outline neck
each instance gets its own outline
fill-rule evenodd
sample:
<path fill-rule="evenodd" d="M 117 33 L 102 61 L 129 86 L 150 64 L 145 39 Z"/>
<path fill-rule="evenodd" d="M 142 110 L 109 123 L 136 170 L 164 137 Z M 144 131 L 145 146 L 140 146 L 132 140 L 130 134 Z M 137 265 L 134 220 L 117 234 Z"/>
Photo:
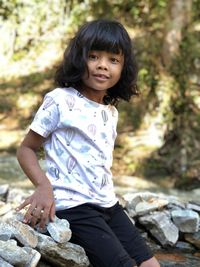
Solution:
<path fill-rule="evenodd" d="M 103 101 L 105 94 L 106 96 L 106 91 L 89 90 L 85 89 L 84 90 L 79 88 L 78 91 L 84 96 L 90 100 L 91 100 L 100 104 L 104 104 L 104 101 Z"/>

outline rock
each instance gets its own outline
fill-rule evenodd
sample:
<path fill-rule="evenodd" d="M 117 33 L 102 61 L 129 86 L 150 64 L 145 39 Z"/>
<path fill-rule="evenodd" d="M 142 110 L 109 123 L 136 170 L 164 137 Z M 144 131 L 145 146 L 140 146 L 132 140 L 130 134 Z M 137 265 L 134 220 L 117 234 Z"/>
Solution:
<path fill-rule="evenodd" d="M 69 242 L 62 244 L 57 244 L 51 237 L 38 233 L 38 242 L 39 240 L 37 247 L 38 251 L 41 253 L 43 258 L 57 267 L 84 267 L 89 266 L 89 262 L 84 250 L 80 246 L 73 244 Z"/>
<path fill-rule="evenodd" d="M 170 218 L 169 213 L 165 212 L 155 212 L 151 214 L 143 216 L 139 218 L 139 222 L 143 225 L 144 225 L 146 229 L 150 231 L 151 233 L 161 244 L 164 247 L 168 245 L 172 246 L 176 244 L 177 240 L 178 240 L 179 234 L 178 228 L 174 225 Z"/>
<path fill-rule="evenodd" d="M 168 205 L 169 201 L 168 200 L 159 198 L 158 196 L 152 193 L 150 193 L 144 192 L 146 193 L 140 194 L 136 193 L 131 195 L 132 194 L 129 194 L 125 195 L 125 199 L 127 199 L 127 203 L 126 207 L 130 215 L 134 217 L 138 215 L 143 215 L 155 210 L 160 209 L 165 206 Z"/>
<path fill-rule="evenodd" d="M 7 196 L 9 189 L 9 185 L 7 184 L 3 184 L 5 185 L 1 185 L 0 188 L 0 200 L 6 201 Z"/>
<path fill-rule="evenodd" d="M 175 246 L 175 249 L 176 247 L 179 251 L 181 250 L 182 252 L 193 253 L 195 250 L 194 246 L 193 246 L 189 243 L 181 241 L 178 241 Z"/>
<path fill-rule="evenodd" d="M 7 203 L 0 201 L 0 216 L 1 216 L 9 212 L 12 208 L 11 204 L 9 203 Z"/>
<path fill-rule="evenodd" d="M 25 246 L 29 246 L 33 248 L 37 247 L 38 239 L 35 232 L 34 232 L 33 228 L 32 228 L 28 225 L 16 220 L 12 220 L 10 219 L 6 222 L 12 230 L 12 235 L 14 235 L 14 236 L 21 244 Z"/>
<path fill-rule="evenodd" d="M 196 247 L 200 249 L 200 229 L 197 233 L 189 234 L 185 234 L 184 236 L 185 240 L 189 242 L 195 246 Z"/>
<path fill-rule="evenodd" d="M 191 203 L 187 203 L 186 206 L 187 209 L 190 209 L 195 211 L 200 212 L 200 205 Z"/>
<path fill-rule="evenodd" d="M 168 201 L 163 199 L 158 199 L 152 198 L 147 201 L 143 201 L 137 204 L 135 208 L 136 214 L 141 215 L 143 215 L 155 210 L 159 209 L 167 205 L 168 203 Z"/>
<path fill-rule="evenodd" d="M 69 223 L 68 221 L 63 219 L 59 219 L 58 217 L 55 217 L 54 222 L 50 222 L 47 226 L 47 229 L 49 233 L 54 240 L 59 243 L 64 243 L 70 240 L 71 236 L 71 231 L 69 227 Z"/>
<path fill-rule="evenodd" d="M 199 265 L 200 260 L 199 258 L 194 256 L 194 255 L 189 254 L 185 254 L 179 253 L 176 251 L 171 250 L 166 252 L 164 251 L 162 251 L 155 254 L 155 255 L 159 262 L 161 266 L 162 267 L 200 267 L 200 263 Z"/>
<path fill-rule="evenodd" d="M 4 260 L 0 257 L 0 266 L 3 267 L 15 267 Z"/>
<path fill-rule="evenodd" d="M 13 234 L 12 233 L 12 227 L 9 226 L 9 225 L 2 221 L 0 221 L 0 240 L 5 241 L 9 240 L 9 238 L 10 240 Z"/>
<path fill-rule="evenodd" d="M 174 223 L 179 229 L 181 232 L 186 233 L 193 233 L 198 231 L 200 219 L 198 213 L 194 211 L 185 209 L 186 210 L 173 210 L 171 213 L 172 219 Z"/>
<path fill-rule="evenodd" d="M 39 261 L 41 256 L 39 252 L 30 248 L 22 247 L 17 246 L 17 242 L 15 240 L 1 241 L 0 239 L 0 257 L 7 262 L 15 266 L 20 266 L 33 267 L 37 266 L 37 264 Z"/>

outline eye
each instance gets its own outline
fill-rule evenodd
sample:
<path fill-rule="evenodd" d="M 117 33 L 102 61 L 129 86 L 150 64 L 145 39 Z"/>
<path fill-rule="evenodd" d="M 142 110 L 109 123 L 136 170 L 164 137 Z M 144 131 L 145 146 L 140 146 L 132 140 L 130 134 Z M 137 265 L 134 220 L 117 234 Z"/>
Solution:
<path fill-rule="evenodd" d="M 110 60 L 113 64 L 118 64 L 119 63 L 119 59 L 115 58 L 116 57 L 111 57 Z"/>
<path fill-rule="evenodd" d="M 95 54 L 91 53 L 88 55 L 88 59 L 91 60 L 95 60 L 99 57 Z"/>

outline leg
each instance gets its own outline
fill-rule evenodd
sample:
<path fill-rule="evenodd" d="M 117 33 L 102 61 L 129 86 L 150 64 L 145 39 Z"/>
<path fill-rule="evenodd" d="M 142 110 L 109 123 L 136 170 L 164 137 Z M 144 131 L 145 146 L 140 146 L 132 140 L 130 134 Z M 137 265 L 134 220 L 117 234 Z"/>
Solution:
<path fill-rule="evenodd" d="M 111 218 L 109 222 L 109 225 L 122 244 L 125 249 L 132 258 L 136 261 L 137 265 L 137 266 L 146 267 L 157 267 L 161 266 L 159 264 L 153 255 L 152 251 L 150 249 L 146 244 L 145 240 L 142 237 L 138 230 L 133 224 L 128 217 L 121 206 L 117 204 L 113 210 L 113 212 L 110 216 Z"/>
<path fill-rule="evenodd" d="M 152 257 L 152 258 L 148 260 L 143 262 L 140 266 L 141 267 L 160 267 L 160 265 L 156 258 L 154 257 Z"/>
<path fill-rule="evenodd" d="M 103 216 L 105 209 L 98 208 L 91 205 L 83 205 L 70 209 L 56 212 L 56 214 L 59 218 L 63 218 L 69 221 L 72 232 L 72 238 L 70 241 L 74 243 L 79 245 L 84 248 L 89 259 L 93 267 L 131 267 L 136 265 L 135 261 L 131 258 L 121 244 L 118 239 L 107 224 Z"/>

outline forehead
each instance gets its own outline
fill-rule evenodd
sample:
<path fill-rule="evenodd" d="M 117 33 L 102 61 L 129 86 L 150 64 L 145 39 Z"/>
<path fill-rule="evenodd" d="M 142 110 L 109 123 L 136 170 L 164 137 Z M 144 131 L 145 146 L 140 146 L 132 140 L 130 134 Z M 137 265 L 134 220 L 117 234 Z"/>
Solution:
<path fill-rule="evenodd" d="M 119 50 L 119 52 L 114 52 L 105 50 L 101 50 L 93 49 L 88 52 L 90 54 L 91 53 L 95 53 L 104 55 L 108 56 L 113 55 L 120 57 L 124 57 L 124 53 L 123 55 L 122 50 Z"/>

